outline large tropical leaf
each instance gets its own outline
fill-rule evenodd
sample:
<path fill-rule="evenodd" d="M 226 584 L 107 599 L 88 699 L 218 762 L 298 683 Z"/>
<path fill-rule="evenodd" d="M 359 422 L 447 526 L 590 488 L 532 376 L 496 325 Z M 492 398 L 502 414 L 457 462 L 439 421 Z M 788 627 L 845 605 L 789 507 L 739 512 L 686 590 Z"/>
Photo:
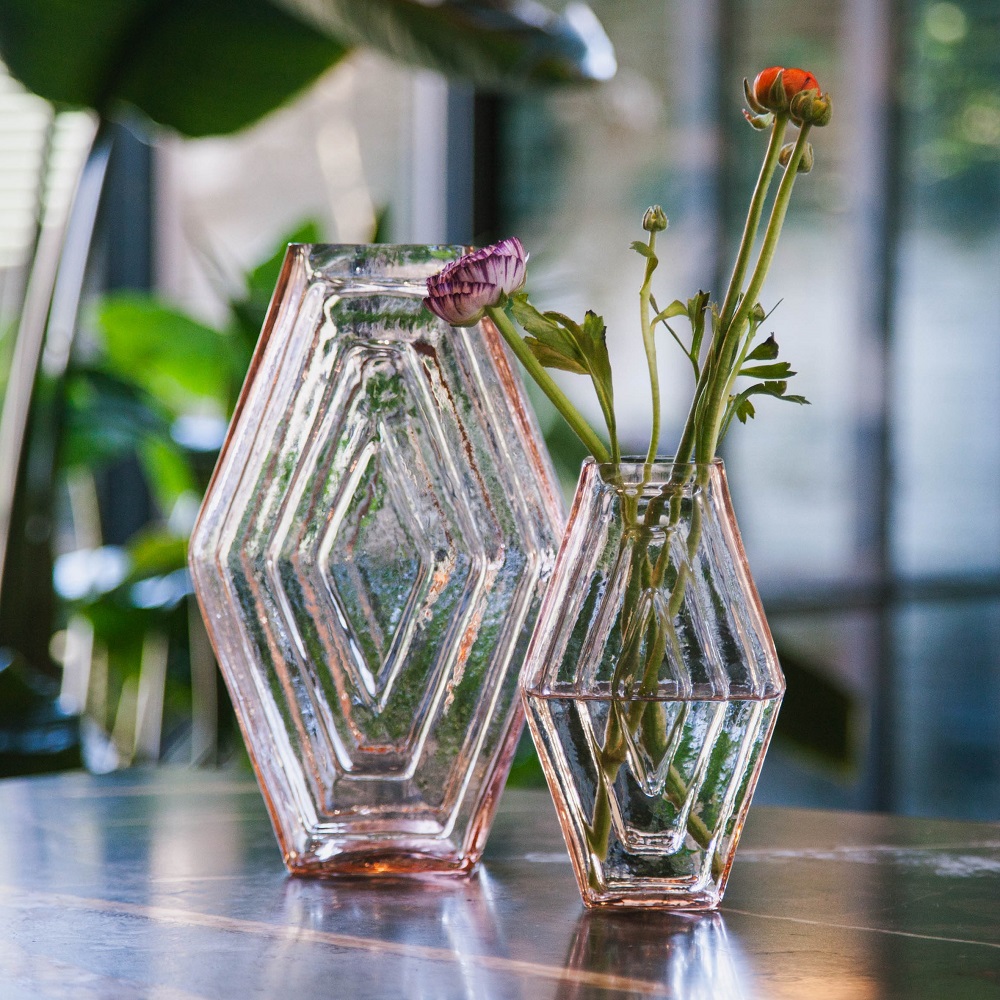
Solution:
<path fill-rule="evenodd" d="M 317 27 L 352 44 L 372 46 L 401 61 L 469 79 L 481 86 L 494 87 L 537 83 L 598 81 L 611 77 L 616 69 L 613 49 L 598 20 L 584 3 L 571 3 L 560 16 L 531 0 L 300 0 L 274 0 L 288 10 L 301 14 Z"/>
<path fill-rule="evenodd" d="M 348 47 L 266 0 L 4 0 L 0 5 L 0 55 L 13 75 L 38 94 L 57 103 L 89 107 L 110 115 L 121 102 L 136 106 L 153 119 L 189 135 L 224 133 L 249 125 L 291 97 L 344 55 Z"/>
<path fill-rule="evenodd" d="M 536 81 L 601 79 L 615 71 L 610 45 L 595 17 L 583 5 L 572 5 L 569 16 L 557 16 L 541 7 L 518 0 L 452 0 L 428 6 L 414 0 L 1 0 L 0 5 L 0 56 L 13 74 L 30 89 L 55 103 L 88 107 L 110 116 L 122 104 L 134 105 L 155 121 L 192 136 L 231 132 L 251 124 L 293 96 L 357 45 L 371 45 L 398 59 L 467 77 L 482 85 Z"/>

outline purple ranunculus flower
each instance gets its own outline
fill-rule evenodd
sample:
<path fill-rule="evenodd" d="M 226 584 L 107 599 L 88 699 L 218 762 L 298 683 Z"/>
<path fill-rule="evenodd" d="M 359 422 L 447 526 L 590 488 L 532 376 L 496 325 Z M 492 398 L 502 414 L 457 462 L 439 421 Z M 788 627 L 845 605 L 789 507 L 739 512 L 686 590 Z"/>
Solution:
<path fill-rule="evenodd" d="M 469 326 L 479 322 L 488 306 L 498 305 L 507 296 L 519 290 L 524 285 L 526 270 L 526 254 L 519 240 L 512 237 L 464 256 L 450 263 L 437 274 L 427 280 L 427 297 L 423 300 L 428 309 L 452 326 Z"/>

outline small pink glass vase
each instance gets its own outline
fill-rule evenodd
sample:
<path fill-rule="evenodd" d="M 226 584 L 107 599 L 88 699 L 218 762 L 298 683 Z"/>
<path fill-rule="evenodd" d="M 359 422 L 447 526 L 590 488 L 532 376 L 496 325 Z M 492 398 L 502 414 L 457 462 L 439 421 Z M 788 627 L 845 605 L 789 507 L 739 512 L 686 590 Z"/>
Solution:
<path fill-rule="evenodd" d="M 710 909 L 720 902 L 784 689 L 784 681 L 742 547 L 721 462 L 703 465 L 625 463 L 601 467 L 589 459 L 584 465 L 566 532 L 526 661 L 522 686 L 530 727 L 554 800 L 584 902 L 591 906 Z"/>
<path fill-rule="evenodd" d="M 464 247 L 290 246 L 240 402 L 191 540 L 189 560 L 195 588 L 287 866 L 297 874 L 469 872 L 482 851 L 523 720 L 516 679 L 554 558 L 562 516 L 553 477 L 519 380 L 492 325 L 453 330 L 422 308 L 426 280 Z"/>

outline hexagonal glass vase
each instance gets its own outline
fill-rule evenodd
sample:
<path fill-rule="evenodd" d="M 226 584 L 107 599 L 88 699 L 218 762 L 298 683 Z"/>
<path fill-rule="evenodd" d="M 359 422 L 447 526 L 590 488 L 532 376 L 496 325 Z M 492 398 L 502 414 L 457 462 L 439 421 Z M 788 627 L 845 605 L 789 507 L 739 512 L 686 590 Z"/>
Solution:
<path fill-rule="evenodd" d="M 516 678 L 552 567 L 562 518 L 553 477 L 519 380 L 492 325 L 453 330 L 422 308 L 426 280 L 464 247 L 290 246 L 241 398 L 191 540 L 189 561 L 196 592 L 287 864 L 294 873 L 469 872 L 481 853 L 523 721 Z"/>
<path fill-rule="evenodd" d="M 592 906 L 643 906 L 709 910 L 720 902 L 785 685 L 742 547 L 721 462 L 703 465 L 625 463 L 600 467 L 590 460 L 584 466 L 563 543 L 529 650 L 522 683 L 529 724 L 552 793 L 584 902 Z"/>

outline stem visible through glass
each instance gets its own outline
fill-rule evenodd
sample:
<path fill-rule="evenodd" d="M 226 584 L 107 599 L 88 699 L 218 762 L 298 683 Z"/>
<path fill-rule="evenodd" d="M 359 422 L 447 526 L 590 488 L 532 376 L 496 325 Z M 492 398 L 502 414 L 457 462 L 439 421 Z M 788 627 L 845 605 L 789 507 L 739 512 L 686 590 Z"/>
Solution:
<path fill-rule="evenodd" d="M 680 647 L 674 623 L 679 612 L 702 535 L 702 503 L 708 484 L 709 468 L 675 467 L 657 495 L 650 498 L 640 519 L 639 496 L 618 485 L 623 547 L 633 544 L 619 627 L 624 642 L 611 679 L 611 699 L 603 743 L 598 752 L 598 782 L 591 822 L 586 830 L 587 845 L 592 859 L 587 871 L 593 889 L 601 891 L 595 859 L 602 861 L 607 858 L 612 824 L 611 802 L 613 785 L 627 757 L 629 735 L 634 739 L 641 729 L 648 748 L 665 750 L 668 741 L 656 708 L 659 673 L 668 643 L 680 657 Z M 682 523 L 684 491 L 691 490 L 690 518 L 686 542 L 686 557 L 677 570 L 664 615 L 652 612 L 647 628 L 642 620 L 644 608 L 640 595 L 661 590 L 670 562 L 670 537 Z M 664 792 L 680 813 L 690 791 L 676 768 L 669 765 Z M 702 849 L 709 850 L 713 835 L 696 813 L 689 809 L 686 824 L 689 835 Z M 655 562 L 650 561 L 650 545 L 661 532 L 663 541 Z M 646 463 L 640 493 L 644 490 L 650 470 Z M 660 525 L 666 505 L 668 523 Z M 646 641 L 646 656 L 640 656 L 644 637 Z M 641 680 L 634 684 L 641 664 Z M 713 856 L 713 871 L 720 860 Z"/>

